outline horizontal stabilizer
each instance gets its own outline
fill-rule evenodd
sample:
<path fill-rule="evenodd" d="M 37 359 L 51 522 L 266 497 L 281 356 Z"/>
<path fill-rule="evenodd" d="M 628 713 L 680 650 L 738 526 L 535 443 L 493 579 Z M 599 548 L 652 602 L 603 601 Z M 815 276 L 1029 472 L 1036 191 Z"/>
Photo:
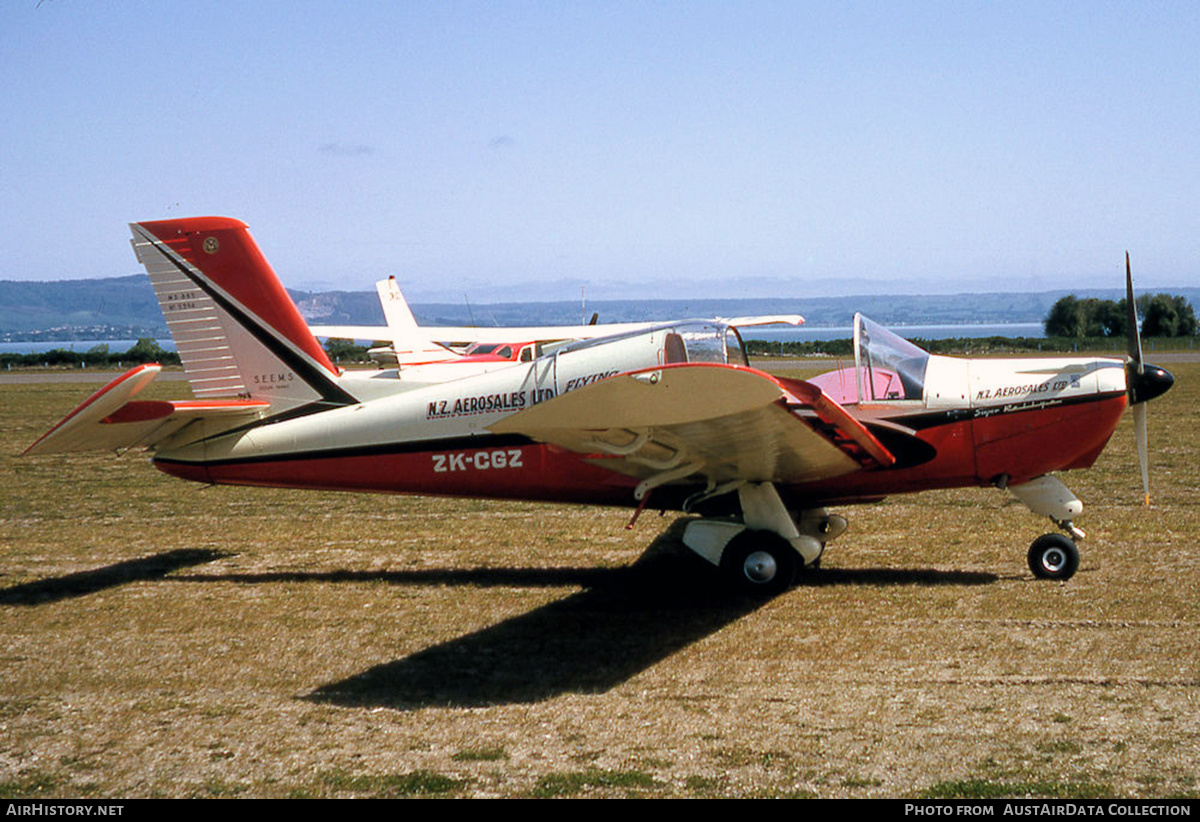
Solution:
<path fill-rule="evenodd" d="M 95 446 L 91 444 L 88 432 L 104 418 L 117 411 L 133 396 L 139 392 L 155 378 L 162 369 L 159 364 L 145 364 L 132 369 L 113 380 L 92 395 L 71 412 L 26 450 L 23 455 L 95 450 Z"/>
<path fill-rule="evenodd" d="M 261 418 L 270 407 L 266 401 L 235 400 L 141 401 L 130 399 L 148 385 L 161 370 L 161 366 L 155 364 L 139 366 L 117 378 L 91 396 L 24 452 L 28 455 L 103 450 L 121 451 L 136 447 L 151 447 L 187 430 L 188 439 L 197 439 Z"/>

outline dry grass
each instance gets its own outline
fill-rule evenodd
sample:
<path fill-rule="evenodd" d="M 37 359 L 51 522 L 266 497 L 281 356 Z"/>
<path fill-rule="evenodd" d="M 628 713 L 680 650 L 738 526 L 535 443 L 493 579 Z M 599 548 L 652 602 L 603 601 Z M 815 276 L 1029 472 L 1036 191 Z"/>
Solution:
<path fill-rule="evenodd" d="M 669 522 L 645 515 L 632 533 L 622 529 L 628 512 L 531 504 L 378 497 L 191 486 L 158 474 L 132 454 L 19 460 L 14 456 L 92 388 L 75 385 L 0 385 L 0 455 L 5 479 L 0 515 L 0 796 L 995 796 L 1196 796 L 1200 752 L 1196 425 L 1200 365 L 1177 364 L 1177 389 L 1151 406 L 1155 507 L 1142 509 L 1128 419 L 1094 470 L 1066 477 L 1088 506 L 1082 571 L 1068 584 L 1035 582 L 1025 566 L 1025 546 L 1048 526 L 995 490 L 936 492 L 846 511 L 853 524 L 809 583 L 758 607 L 724 598 L 698 560 L 682 553 Z M 161 397 L 181 388 L 154 386 Z"/>

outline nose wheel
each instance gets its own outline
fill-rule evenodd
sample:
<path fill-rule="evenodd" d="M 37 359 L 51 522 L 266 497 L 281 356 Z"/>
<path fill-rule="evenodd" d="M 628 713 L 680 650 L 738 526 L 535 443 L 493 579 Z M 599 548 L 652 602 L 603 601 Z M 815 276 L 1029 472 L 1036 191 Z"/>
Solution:
<path fill-rule="evenodd" d="M 1028 564 L 1035 577 L 1046 579 L 1067 580 L 1077 571 L 1080 560 L 1079 548 L 1072 539 L 1062 534 L 1051 533 L 1040 536 L 1031 544 L 1028 555 Z"/>

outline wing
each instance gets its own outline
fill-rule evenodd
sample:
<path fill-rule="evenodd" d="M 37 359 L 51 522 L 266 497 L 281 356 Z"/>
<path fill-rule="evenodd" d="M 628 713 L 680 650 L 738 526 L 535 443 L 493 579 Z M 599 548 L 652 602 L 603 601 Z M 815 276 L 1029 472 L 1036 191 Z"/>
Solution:
<path fill-rule="evenodd" d="M 151 447 L 177 435 L 200 438 L 262 417 L 269 408 L 269 402 L 248 400 L 139 401 L 130 399 L 152 381 L 161 370 L 161 365 L 151 364 L 136 367 L 109 383 L 86 400 L 26 450 L 22 455 L 32 455 L 97 450 L 124 450 L 135 447 Z"/>
<path fill-rule="evenodd" d="M 863 469 L 890 466 L 896 459 L 867 429 L 813 385 L 801 381 L 779 380 L 762 372 L 737 366 L 686 364 L 624 374 L 580 388 L 507 417 L 490 429 L 497 433 L 518 433 L 594 458 L 612 470 L 643 479 L 638 498 L 654 486 L 695 476 L 704 477 L 711 489 L 733 481 L 799 483 L 831 478 Z"/>

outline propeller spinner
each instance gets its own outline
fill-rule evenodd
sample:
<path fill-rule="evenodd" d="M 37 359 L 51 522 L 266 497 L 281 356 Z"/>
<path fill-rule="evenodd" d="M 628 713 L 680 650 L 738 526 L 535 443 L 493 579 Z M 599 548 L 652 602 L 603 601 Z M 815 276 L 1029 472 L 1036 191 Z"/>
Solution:
<path fill-rule="evenodd" d="M 1161 367 L 1144 364 L 1133 288 L 1129 255 L 1126 251 L 1126 283 L 1127 333 L 1129 357 L 1126 366 L 1126 381 L 1129 403 L 1133 410 L 1139 462 L 1143 485 L 1145 504 L 1149 506 L 1148 431 L 1146 402 L 1164 393 L 1173 386 L 1174 376 Z"/>

